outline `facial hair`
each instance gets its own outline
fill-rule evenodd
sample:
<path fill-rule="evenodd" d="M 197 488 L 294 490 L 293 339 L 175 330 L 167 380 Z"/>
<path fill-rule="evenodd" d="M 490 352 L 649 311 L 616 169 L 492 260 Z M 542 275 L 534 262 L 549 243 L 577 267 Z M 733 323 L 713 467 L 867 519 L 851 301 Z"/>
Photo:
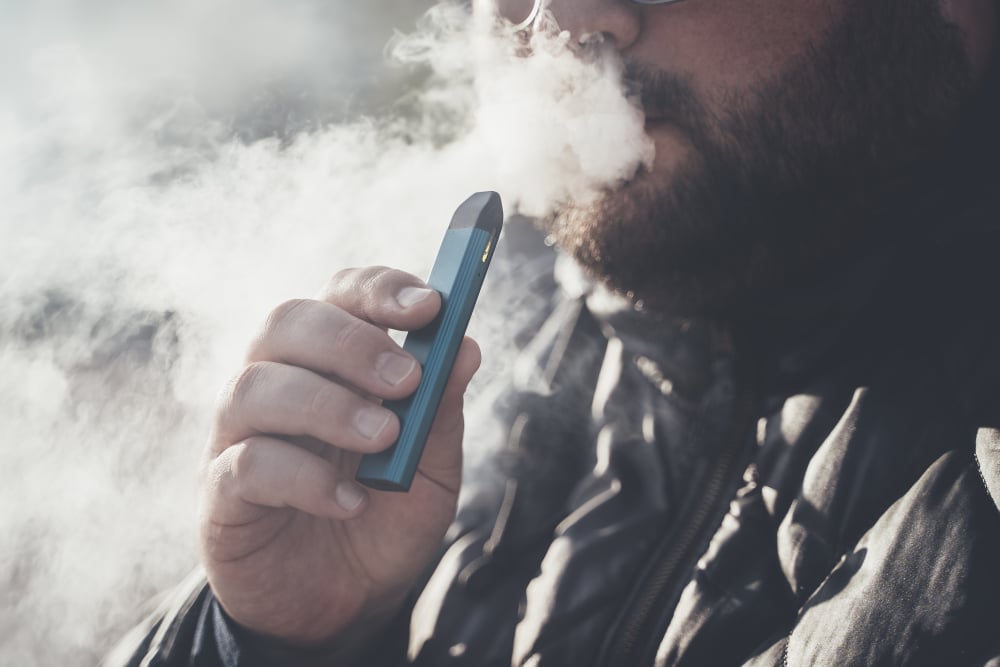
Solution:
<path fill-rule="evenodd" d="M 635 88 L 648 115 L 667 118 L 691 142 L 691 155 L 666 183 L 648 170 L 586 205 L 568 206 L 543 223 L 556 242 L 594 276 L 657 312 L 724 316 L 776 288 L 807 283 L 863 245 L 885 238 L 893 216 L 884 214 L 884 200 L 905 189 L 914 167 L 929 159 L 945 143 L 972 88 L 972 75 L 960 31 L 943 19 L 934 0 L 880 1 L 857 0 L 819 46 L 811 49 L 777 75 L 730 101 L 725 109 L 713 112 L 696 96 L 689 80 L 634 63 L 626 67 L 626 77 Z"/>

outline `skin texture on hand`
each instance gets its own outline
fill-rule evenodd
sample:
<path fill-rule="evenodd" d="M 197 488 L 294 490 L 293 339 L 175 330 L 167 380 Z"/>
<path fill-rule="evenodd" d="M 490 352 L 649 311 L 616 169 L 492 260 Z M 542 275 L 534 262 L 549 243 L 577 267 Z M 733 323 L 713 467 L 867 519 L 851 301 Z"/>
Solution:
<path fill-rule="evenodd" d="M 199 522 L 201 555 L 214 593 L 230 617 L 253 631 L 301 644 L 331 641 L 349 630 L 355 639 L 375 631 L 396 612 L 415 578 L 427 566 L 454 516 L 462 471 L 463 393 L 481 361 L 478 346 L 468 337 L 463 342 L 409 494 L 368 491 L 352 480 L 361 455 L 390 447 L 400 431 L 397 417 L 380 406 L 381 400 L 403 398 L 417 390 L 420 366 L 389 337 L 385 329 L 412 330 L 429 324 L 440 307 L 440 297 L 415 276 L 379 267 L 344 271 L 333 278 L 319 300 L 288 301 L 274 309 L 248 353 L 247 365 L 223 391 L 204 461 Z"/>

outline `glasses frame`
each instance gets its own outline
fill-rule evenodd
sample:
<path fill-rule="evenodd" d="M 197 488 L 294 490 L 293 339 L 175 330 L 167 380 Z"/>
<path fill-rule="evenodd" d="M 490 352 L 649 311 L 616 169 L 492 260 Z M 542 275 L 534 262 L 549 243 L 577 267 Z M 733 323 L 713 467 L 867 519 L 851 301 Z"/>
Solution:
<path fill-rule="evenodd" d="M 527 18 L 514 26 L 514 30 L 518 32 L 528 30 L 535 22 L 545 3 L 545 0 L 534 0 L 534 4 Z M 657 5 L 667 5 L 680 2 L 683 0 L 628 0 L 633 4 L 648 6 Z"/>

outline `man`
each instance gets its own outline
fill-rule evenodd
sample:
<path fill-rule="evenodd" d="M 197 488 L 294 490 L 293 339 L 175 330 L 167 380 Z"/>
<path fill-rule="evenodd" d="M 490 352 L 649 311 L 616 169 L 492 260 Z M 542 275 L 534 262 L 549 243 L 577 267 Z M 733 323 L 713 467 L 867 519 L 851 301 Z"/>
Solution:
<path fill-rule="evenodd" d="M 434 318 L 440 299 L 413 276 L 382 268 L 341 271 L 318 300 L 287 302 L 273 311 L 219 407 L 204 466 L 200 545 L 209 588 L 196 581 L 151 618 L 109 664 L 152 665 L 999 665 L 1000 656 L 1000 353 L 993 267 L 1000 239 L 998 9 L 996 0 L 553 0 L 547 9 L 584 49 L 598 41 L 620 52 L 647 113 L 647 130 L 657 147 L 654 165 L 592 207 L 562 210 L 546 227 L 600 284 L 554 298 L 552 314 L 528 349 L 538 362 L 512 389 L 503 409 L 509 424 L 508 483 L 501 494 L 471 497 L 455 518 L 461 476 L 462 395 L 480 360 L 475 342 L 465 340 L 410 494 L 367 492 L 350 480 L 359 455 L 389 446 L 399 425 L 377 402 L 413 392 L 421 371 L 383 331 L 417 328 Z M 524 0 L 503 0 L 500 9 L 516 22 L 529 13 Z"/>

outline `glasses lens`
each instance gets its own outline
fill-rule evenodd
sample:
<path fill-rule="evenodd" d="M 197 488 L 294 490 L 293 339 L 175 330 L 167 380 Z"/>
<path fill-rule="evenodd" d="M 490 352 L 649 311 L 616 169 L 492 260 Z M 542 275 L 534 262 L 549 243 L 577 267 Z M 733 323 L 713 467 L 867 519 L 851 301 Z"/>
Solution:
<path fill-rule="evenodd" d="M 501 17 L 516 25 L 520 24 L 532 18 L 533 11 L 536 3 L 535 0 L 497 0 L 496 2 L 498 11 Z"/>

